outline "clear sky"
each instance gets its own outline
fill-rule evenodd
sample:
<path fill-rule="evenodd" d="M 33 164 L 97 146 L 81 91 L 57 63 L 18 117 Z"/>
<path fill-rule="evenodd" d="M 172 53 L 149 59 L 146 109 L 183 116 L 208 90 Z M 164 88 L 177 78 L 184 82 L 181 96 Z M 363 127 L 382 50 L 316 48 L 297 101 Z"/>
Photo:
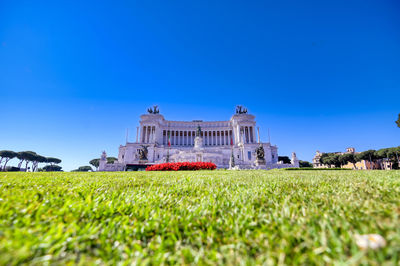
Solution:
<path fill-rule="evenodd" d="M 0 149 L 31 150 L 43 155 L 62 158 L 63 169 L 70 170 L 86 164 L 105 150 L 111 156 L 117 156 L 119 145 L 125 143 L 126 128 L 130 130 L 129 140 L 134 141 L 139 118 L 150 105 L 157 104 L 167 120 L 229 120 L 237 104 L 245 105 L 256 117 L 263 141 L 268 140 L 267 129 L 271 131 L 271 143 L 278 145 L 279 155 L 288 155 L 295 150 L 301 160 L 311 160 L 316 150 L 327 151 L 341 151 L 352 145 L 356 150 L 375 149 L 400 145 L 400 130 L 394 123 L 400 110 L 400 2 L 382 0 L 284 1 L 33 1 L 1 0 L 0 5 Z"/>

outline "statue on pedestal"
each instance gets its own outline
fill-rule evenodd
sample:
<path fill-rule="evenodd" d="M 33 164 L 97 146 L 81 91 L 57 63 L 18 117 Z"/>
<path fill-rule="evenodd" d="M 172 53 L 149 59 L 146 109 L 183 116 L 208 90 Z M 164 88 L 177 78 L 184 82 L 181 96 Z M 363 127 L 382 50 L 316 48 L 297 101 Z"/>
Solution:
<path fill-rule="evenodd" d="M 201 133 L 202 133 L 200 125 L 198 125 L 196 133 L 196 137 L 201 137 Z"/>
<path fill-rule="evenodd" d="M 235 166 L 235 160 L 233 151 L 232 149 L 229 165 L 230 169 L 233 169 Z"/>
<path fill-rule="evenodd" d="M 200 125 L 199 124 L 196 132 L 196 136 L 194 140 L 195 144 L 194 142 L 194 148 L 197 149 L 201 149 L 203 145 L 202 133 Z"/>
<path fill-rule="evenodd" d="M 261 143 L 260 146 L 255 150 L 256 154 L 256 158 L 255 165 L 259 166 L 260 165 L 264 165 L 266 164 L 265 159 L 265 152 L 263 147 Z"/>
<path fill-rule="evenodd" d="M 147 155 L 148 155 L 148 151 L 147 146 L 143 145 L 141 145 L 141 147 L 138 152 L 139 154 L 139 159 L 142 160 L 148 160 Z"/>

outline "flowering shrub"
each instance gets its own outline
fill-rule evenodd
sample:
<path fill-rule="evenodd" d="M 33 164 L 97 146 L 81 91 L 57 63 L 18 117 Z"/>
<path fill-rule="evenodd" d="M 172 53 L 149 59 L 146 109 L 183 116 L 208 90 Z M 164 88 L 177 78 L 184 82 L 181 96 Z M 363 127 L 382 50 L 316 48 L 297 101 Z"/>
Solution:
<path fill-rule="evenodd" d="M 208 162 L 178 162 L 174 163 L 165 163 L 153 165 L 146 168 L 146 171 L 171 171 L 190 170 L 213 170 L 217 168 L 217 167 L 214 163 Z"/>

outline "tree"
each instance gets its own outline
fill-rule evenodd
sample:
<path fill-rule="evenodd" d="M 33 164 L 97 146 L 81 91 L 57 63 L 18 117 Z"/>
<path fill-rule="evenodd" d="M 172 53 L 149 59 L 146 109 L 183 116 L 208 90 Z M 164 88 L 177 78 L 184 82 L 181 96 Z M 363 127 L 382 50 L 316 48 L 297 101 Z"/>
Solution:
<path fill-rule="evenodd" d="M 93 160 L 89 161 L 89 165 L 90 164 L 95 167 L 96 170 L 98 170 L 99 164 L 100 159 L 96 158 L 97 159 L 91 159 Z"/>
<path fill-rule="evenodd" d="M 339 161 L 340 155 L 338 154 L 333 153 L 328 157 L 329 159 L 330 164 L 335 166 L 336 167 L 341 167 L 342 163 L 341 165 L 340 159 Z"/>
<path fill-rule="evenodd" d="M 346 165 L 348 163 L 348 159 L 346 155 L 348 154 L 341 154 L 343 155 L 339 155 L 338 159 L 340 163 L 341 166 Z"/>
<path fill-rule="evenodd" d="M 278 161 L 281 161 L 285 164 L 291 164 L 291 161 L 289 157 L 287 156 L 278 156 Z"/>
<path fill-rule="evenodd" d="M 47 165 L 43 167 L 43 170 L 47 172 L 54 171 L 63 171 L 61 170 L 62 168 L 63 167 L 56 165 Z"/>
<path fill-rule="evenodd" d="M 398 120 L 396 121 L 395 122 L 400 129 L 400 113 L 398 116 Z"/>
<path fill-rule="evenodd" d="M 341 165 L 341 163 L 339 159 L 340 155 L 336 153 L 325 153 L 321 155 L 320 160 L 321 163 L 328 166 L 330 169 L 333 164 L 336 167 L 340 167 Z"/>
<path fill-rule="evenodd" d="M 76 172 L 84 172 L 93 171 L 93 169 L 89 166 L 81 166 L 77 169 L 71 171 Z"/>
<path fill-rule="evenodd" d="M 47 162 L 47 158 L 43 156 L 36 154 L 33 159 L 32 162 L 32 172 L 35 172 L 37 170 L 38 166 L 39 163 L 43 163 Z"/>
<path fill-rule="evenodd" d="M 28 171 L 28 163 L 31 162 L 35 161 L 38 155 L 38 154 L 35 153 L 37 152 L 30 151 L 26 151 L 24 152 L 25 162 L 25 171 Z"/>
<path fill-rule="evenodd" d="M 355 163 L 357 162 L 357 161 L 354 154 L 352 153 L 346 153 L 342 155 L 340 155 L 339 159 L 342 165 L 346 165 L 348 163 L 352 163 L 353 165 L 354 170 L 356 167 Z"/>
<path fill-rule="evenodd" d="M 13 151 L 7 150 L 4 150 L 0 151 L 0 158 L 1 156 L 0 165 L 0 170 L 1 168 L 1 162 L 4 158 L 5 160 L 5 161 L 4 165 L 2 169 L 6 170 L 6 166 L 9 161 L 10 160 L 16 157 L 17 155 L 17 153 Z"/>
<path fill-rule="evenodd" d="M 399 154 L 400 150 L 399 147 L 393 147 L 391 148 L 386 148 L 376 151 L 376 157 L 380 159 L 384 159 L 385 161 L 389 163 L 390 170 L 391 168 L 392 170 L 394 165 L 396 169 L 397 168 L 399 163 Z M 384 168 L 382 164 L 382 169 Z"/>
<path fill-rule="evenodd" d="M 312 168 L 313 166 L 310 162 L 306 161 L 304 161 L 300 160 L 299 163 L 299 167 L 302 168 Z"/>
<path fill-rule="evenodd" d="M 100 159 L 98 158 L 94 159 L 93 159 L 88 163 L 90 164 L 96 168 L 96 172 L 98 170 Z M 114 157 L 107 157 L 106 160 L 107 158 L 107 163 L 110 164 L 115 163 L 113 162 L 118 161 L 118 159 Z"/>
<path fill-rule="evenodd" d="M 107 163 L 111 164 L 115 162 L 113 161 L 118 161 L 118 159 L 114 157 L 107 157 Z"/>
<path fill-rule="evenodd" d="M 361 161 L 364 160 L 369 162 L 370 164 L 370 169 L 371 169 L 375 168 L 372 165 L 372 164 L 376 159 L 377 158 L 375 153 L 377 152 L 374 150 L 368 150 L 363 152 L 362 152 L 356 155 L 356 159 L 357 161 Z"/>
<path fill-rule="evenodd" d="M 329 169 L 330 168 L 330 164 L 329 166 L 327 162 L 329 155 L 329 153 L 323 153 L 320 158 L 319 160 L 321 164 L 328 165 Z"/>
<path fill-rule="evenodd" d="M 57 158 L 51 157 L 47 157 L 46 160 L 46 162 L 52 164 L 50 165 L 57 164 L 58 164 L 62 162 L 62 160 Z"/>
<path fill-rule="evenodd" d="M 28 162 L 31 157 L 31 154 L 34 152 L 28 151 L 21 151 L 23 152 L 18 152 L 16 157 L 20 160 L 19 165 L 18 163 L 18 168 L 22 169 L 21 168 L 22 164 L 25 160 L 26 162 L 26 166 Z M 27 166 L 26 167 L 27 169 Z"/>

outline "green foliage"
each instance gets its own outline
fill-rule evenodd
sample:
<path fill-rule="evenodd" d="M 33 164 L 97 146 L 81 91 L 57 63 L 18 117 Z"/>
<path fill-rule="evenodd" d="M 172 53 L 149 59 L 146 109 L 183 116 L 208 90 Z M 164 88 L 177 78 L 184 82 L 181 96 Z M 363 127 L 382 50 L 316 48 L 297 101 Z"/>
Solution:
<path fill-rule="evenodd" d="M 288 156 L 278 156 L 278 161 L 281 161 L 286 164 L 291 164 L 291 160 L 290 159 Z"/>
<path fill-rule="evenodd" d="M 93 158 L 90 162 L 89 160 L 89 164 L 90 164 L 96 168 L 96 170 L 99 166 L 99 163 L 100 159 L 98 158 L 94 159 Z M 114 157 L 107 157 L 107 163 L 112 164 L 110 163 L 114 163 L 114 161 L 118 161 L 118 159 Z"/>
<path fill-rule="evenodd" d="M 339 156 L 339 160 L 341 164 L 341 165 L 345 165 L 349 163 L 352 163 L 354 166 L 357 161 L 356 156 L 352 153 L 346 153 L 344 154 L 343 154 Z"/>
<path fill-rule="evenodd" d="M 299 163 L 300 168 L 313 168 L 313 167 L 312 163 L 308 162 L 309 161 L 304 161 L 300 160 Z"/>
<path fill-rule="evenodd" d="M 71 171 L 74 172 L 84 172 L 93 171 L 93 169 L 89 166 L 81 166 L 77 169 Z"/>
<path fill-rule="evenodd" d="M 180 264 L 217 265 L 399 265 L 400 229 L 399 209 L 400 171 L 290 171 L 273 170 L 267 171 L 137 172 L 75 173 L 0 173 L 0 265 L 94 265 L 128 265 L 132 264 L 163 265 Z M 387 241 L 387 247 L 374 251 L 363 251 L 357 247 L 354 235 L 376 233 L 382 235 Z"/>
<path fill-rule="evenodd" d="M 17 156 L 17 153 L 13 151 L 7 150 L 1 150 L 0 153 L 0 170 L 2 169 L 6 170 L 7 168 L 6 169 L 7 164 L 9 161 Z M 2 160 L 5 159 L 5 162 L 3 166 L 1 164 Z"/>
<path fill-rule="evenodd" d="M 93 166 L 97 169 L 99 167 L 99 163 L 100 159 L 98 158 L 94 159 L 93 158 L 90 162 L 89 160 L 89 164 L 91 164 Z"/>
<path fill-rule="evenodd" d="M 326 165 L 328 165 L 328 167 L 332 167 L 330 166 L 333 165 L 338 168 L 339 167 L 341 167 L 340 155 L 336 153 L 325 153 L 321 155 L 320 162 Z"/>
<path fill-rule="evenodd" d="M 118 159 L 114 157 L 107 157 L 107 163 L 115 163 L 113 162 L 118 160 Z"/>
<path fill-rule="evenodd" d="M 47 157 L 46 160 L 47 164 L 48 163 L 54 164 L 52 163 L 58 164 L 62 162 L 62 160 L 57 158 L 51 157 Z"/>
<path fill-rule="evenodd" d="M 9 158 L 15 158 L 17 154 L 16 152 L 8 150 L 1 150 L 0 153 L 0 157 Z"/>
<path fill-rule="evenodd" d="M 359 154 L 356 155 L 357 161 L 366 160 L 366 161 L 370 161 L 370 162 L 376 159 L 377 158 L 375 152 L 377 151 L 373 150 L 366 150 L 368 151 L 364 151 Z"/>
<path fill-rule="evenodd" d="M 398 116 L 398 120 L 396 121 L 395 122 L 400 129 L 400 113 Z"/>
<path fill-rule="evenodd" d="M 62 171 L 62 167 L 57 165 L 47 165 L 42 168 L 43 170 L 44 171 L 48 172 L 57 171 L 55 172 L 59 171 Z"/>

